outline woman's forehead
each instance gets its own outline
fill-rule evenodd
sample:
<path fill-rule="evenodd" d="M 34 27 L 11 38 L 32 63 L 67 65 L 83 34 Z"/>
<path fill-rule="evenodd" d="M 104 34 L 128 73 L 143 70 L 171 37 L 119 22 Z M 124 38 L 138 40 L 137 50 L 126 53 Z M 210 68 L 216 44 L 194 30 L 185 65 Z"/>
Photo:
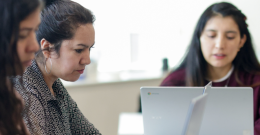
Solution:
<path fill-rule="evenodd" d="M 204 30 L 208 31 L 207 30 L 224 31 L 230 31 L 230 30 L 234 31 L 238 31 L 239 29 L 237 24 L 234 19 L 230 16 L 224 17 L 220 15 L 216 15 L 218 16 L 215 16 L 209 19 L 205 26 Z"/>
<path fill-rule="evenodd" d="M 75 32 L 74 36 L 73 37 L 69 42 L 73 44 L 81 44 L 89 46 L 92 46 L 94 44 L 95 40 L 95 32 L 92 24 L 85 24 L 87 25 L 83 25 L 79 26 Z"/>

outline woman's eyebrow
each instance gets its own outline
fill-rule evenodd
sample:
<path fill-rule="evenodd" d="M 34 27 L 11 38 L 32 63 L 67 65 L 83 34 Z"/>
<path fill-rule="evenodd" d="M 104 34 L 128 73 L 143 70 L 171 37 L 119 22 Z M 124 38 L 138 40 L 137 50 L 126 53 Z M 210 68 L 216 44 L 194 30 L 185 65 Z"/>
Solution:
<path fill-rule="evenodd" d="M 22 28 L 18 31 L 22 32 L 20 31 L 28 31 L 28 32 L 33 30 L 33 28 Z"/>
<path fill-rule="evenodd" d="M 77 44 L 78 46 L 82 46 L 86 48 L 90 47 L 89 46 L 84 44 Z M 91 47 L 95 44 L 95 42 L 92 46 L 91 44 Z"/>
<path fill-rule="evenodd" d="M 213 29 L 209 29 L 205 31 L 215 32 L 217 31 Z"/>
<path fill-rule="evenodd" d="M 18 31 L 31 31 L 35 29 L 30 27 L 25 27 L 23 28 L 22 28 Z M 35 28 L 38 29 L 40 24 Z"/>
<path fill-rule="evenodd" d="M 236 34 L 238 32 L 234 31 L 226 31 L 226 33 L 232 33 Z"/>
<path fill-rule="evenodd" d="M 88 48 L 88 45 L 82 44 L 77 44 L 77 46 L 83 46 L 84 48 Z"/>
<path fill-rule="evenodd" d="M 232 33 L 236 34 L 238 32 L 231 30 L 224 32 L 227 33 Z M 217 32 L 217 31 L 212 29 L 209 29 L 205 31 L 213 32 Z"/>

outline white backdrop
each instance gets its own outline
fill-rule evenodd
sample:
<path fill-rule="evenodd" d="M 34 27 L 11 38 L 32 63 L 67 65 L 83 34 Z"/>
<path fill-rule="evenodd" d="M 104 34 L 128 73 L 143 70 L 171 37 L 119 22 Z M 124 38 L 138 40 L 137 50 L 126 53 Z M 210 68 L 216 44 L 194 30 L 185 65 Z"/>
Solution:
<path fill-rule="evenodd" d="M 180 61 L 184 54 L 189 43 L 196 24 L 199 17 L 206 8 L 212 4 L 221 1 L 215 0 L 74 0 L 92 11 L 96 17 L 95 27 L 96 33 L 96 41 L 95 48 L 92 50 L 91 55 L 92 59 L 98 61 L 98 71 L 103 72 L 110 72 L 135 69 L 136 70 L 159 70 L 162 65 L 162 59 L 166 56 L 169 60 L 169 64 L 171 68 L 175 66 Z M 260 23 L 260 0 L 228 0 L 242 10 L 248 18 L 247 22 L 252 35 L 258 57 L 260 56 L 260 29 L 259 25 Z M 131 45 L 130 38 L 132 33 L 138 36 L 138 47 L 134 46 L 139 60 L 131 64 Z"/>

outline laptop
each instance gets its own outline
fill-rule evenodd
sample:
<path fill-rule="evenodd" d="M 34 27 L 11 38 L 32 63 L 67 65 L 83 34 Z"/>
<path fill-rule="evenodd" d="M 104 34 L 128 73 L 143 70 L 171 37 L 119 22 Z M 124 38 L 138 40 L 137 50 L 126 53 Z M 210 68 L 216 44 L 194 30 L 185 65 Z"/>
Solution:
<path fill-rule="evenodd" d="M 184 127 L 184 129 L 182 135 L 198 135 L 199 133 L 200 128 L 202 120 L 205 107 L 207 99 L 207 96 L 210 91 L 212 84 L 211 80 L 204 88 L 202 95 L 199 96 L 192 99 L 190 105 L 188 113 Z"/>
<path fill-rule="evenodd" d="M 207 98 L 207 102 L 202 120 L 201 126 L 199 134 L 202 135 L 230 135 L 230 134 L 253 135 L 254 134 L 253 109 L 253 89 L 249 87 L 213 87 L 210 89 L 210 93 Z M 192 99 L 201 95 L 205 87 L 141 87 L 141 99 L 142 109 L 144 128 L 144 135 L 156 135 L 160 134 L 167 135 L 181 135 L 184 129 L 185 122 L 191 99 Z"/>
<path fill-rule="evenodd" d="M 210 90 L 212 86 L 212 81 L 211 81 L 204 87 L 204 91 L 203 89 L 202 95 L 206 93 L 210 93 Z"/>
<path fill-rule="evenodd" d="M 207 93 L 204 93 L 203 91 L 203 95 L 201 95 L 192 99 L 190 105 L 189 110 L 187 115 L 186 120 L 183 131 L 182 135 L 199 135 L 200 128 L 202 120 L 205 107 L 207 99 Z"/>

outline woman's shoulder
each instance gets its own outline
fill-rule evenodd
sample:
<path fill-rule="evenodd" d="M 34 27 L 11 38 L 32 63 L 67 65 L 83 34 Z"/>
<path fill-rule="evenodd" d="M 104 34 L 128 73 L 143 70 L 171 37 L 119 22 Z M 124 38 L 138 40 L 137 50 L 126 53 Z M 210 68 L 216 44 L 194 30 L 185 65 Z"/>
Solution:
<path fill-rule="evenodd" d="M 167 77 L 168 78 L 176 80 L 184 80 L 186 75 L 186 70 L 183 68 L 176 70 L 170 73 Z"/>
<path fill-rule="evenodd" d="M 260 84 L 260 70 L 259 72 L 251 73 L 244 71 L 239 71 L 238 73 L 238 77 L 241 81 L 242 83 L 243 81 L 244 85 L 250 86 L 258 84 L 259 86 Z"/>
<path fill-rule="evenodd" d="M 178 69 L 172 72 L 165 78 L 161 84 L 161 86 L 185 86 L 185 82 L 186 72 L 185 68 L 180 68 L 182 69 Z"/>

